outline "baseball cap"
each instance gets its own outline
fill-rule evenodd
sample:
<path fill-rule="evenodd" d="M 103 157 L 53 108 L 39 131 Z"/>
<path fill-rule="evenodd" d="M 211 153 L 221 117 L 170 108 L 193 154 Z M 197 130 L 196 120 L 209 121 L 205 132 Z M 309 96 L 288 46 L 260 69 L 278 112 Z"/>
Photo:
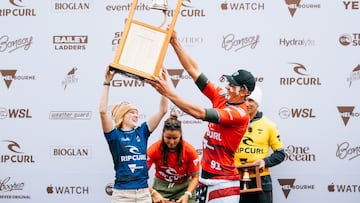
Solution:
<path fill-rule="evenodd" d="M 231 84 L 245 88 L 251 92 L 254 90 L 255 86 L 255 79 L 251 72 L 241 69 L 240 69 L 231 75 L 223 75 L 228 81 Z"/>
<path fill-rule="evenodd" d="M 251 99 L 256 102 L 258 106 L 260 106 L 262 101 L 262 91 L 260 87 L 258 86 L 255 87 L 255 88 L 248 97 L 250 99 Z"/>

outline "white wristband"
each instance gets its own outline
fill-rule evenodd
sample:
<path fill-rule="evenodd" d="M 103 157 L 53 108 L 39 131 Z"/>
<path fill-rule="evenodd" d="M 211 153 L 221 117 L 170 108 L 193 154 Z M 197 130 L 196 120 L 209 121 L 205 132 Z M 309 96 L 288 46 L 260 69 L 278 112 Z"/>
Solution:
<path fill-rule="evenodd" d="M 190 197 L 188 198 L 192 198 L 192 193 L 189 191 L 187 191 L 183 194 L 186 194 Z"/>

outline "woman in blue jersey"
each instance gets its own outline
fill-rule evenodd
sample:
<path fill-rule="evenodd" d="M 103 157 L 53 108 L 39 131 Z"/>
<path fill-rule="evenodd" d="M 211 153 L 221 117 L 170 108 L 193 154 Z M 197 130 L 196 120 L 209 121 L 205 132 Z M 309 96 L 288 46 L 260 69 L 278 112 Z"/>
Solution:
<path fill-rule="evenodd" d="M 167 113 L 168 107 L 168 101 L 165 97 L 161 97 L 159 108 L 159 110 L 155 113 L 145 122 L 138 126 L 138 110 L 134 105 L 127 103 L 123 103 L 115 104 L 111 111 L 111 116 L 107 109 L 110 84 L 116 72 L 111 72 L 107 66 L 105 73 L 105 79 L 100 102 L 99 109 L 103 131 L 113 159 L 115 174 L 115 181 L 112 196 L 112 203 L 128 203 L 132 202 L 143 203 L 151 203 L 152 201 L 148 187 L 148 172 L 146 156 L 147 147 L 147 143 L 149 136 L 155 129 L 163 117 Z M 115 120 L 113 125 L 112 116 Z"/>

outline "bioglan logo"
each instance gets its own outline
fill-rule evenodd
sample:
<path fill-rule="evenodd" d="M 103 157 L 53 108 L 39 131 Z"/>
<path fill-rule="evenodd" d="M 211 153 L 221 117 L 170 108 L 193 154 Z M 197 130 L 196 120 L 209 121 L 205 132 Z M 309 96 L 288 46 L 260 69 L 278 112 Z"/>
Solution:
<path fill-rule="evenodd" d="M 259 41 L 260 36 L 257 34 L 252 36 L 240 37 L 236 37 L 235 34 L 231 33 L 223 36 L 222 43 L 222 48 L 226 50 L 227 51 L 231 51 L 233 50 L 235 52 L 240 50 L 244 48 L 250 47 L 251 49 L 255 49 L 260 40 Z"/>
<path fill-rule="evenodd" d="M 50 3 L 52 3 L 52 7 L 53 11 L 62 12 L 77 12 L 75 13 L 87 12 L 92 11 L 92 1 L 88 0 L 54 0 Z"/>
<path fill-rule="evenodd" d="M 9 149 L 9 153 L 0 155 L 0 163 L 12 163 L 16 164 L 23 163 L 35 163 L 35 162 L 32 155 L 26 154 L 22 151 L 20 145 L 16 142 L 12 140 L 2 140 L 2 143 L 5 143 L 7 146 L 8 151 Z"/>
<path fill-rule="evenodd" d="M 284 195 L 287 200 L 288 194 L 289 196 L 290 191 L 295 190 L 314 190 L 315 188 L 315 186 L 311 184 L 307 185 L 296 185 L 294 184 L 296 179 L 278 179 L 278 181 L 280 185 Z"/>
<path fill-rule="evenodd" d="M 285 2 L 287 6 L 290 13 L 291 17 L 294 17 L 295 13 L 298 9 L 318 9 L 322 6 L 319 4 L 300 4 L 301 0 L 285 0 Z"/>
<path fill-rule="evenodd" d="M 79 51 L 86 50 L 86 49 L 88 42 L 88 36 L 86 35 L 56 35 L 58 36 L 53 36 L 53 40 L 54 48 L 56 51 Z"/>
<path fill-rule="evenodd" d="M 360 64 L 358 65 L 354 68 L 350 74 L 351 75 L 347 78 L 347 82 L 349 83 L 349 89 L 351 86 L 353 81 L 360 80 Z"/>
<path fill-rule="evenodd" d="M 87 146 L 51 146 L 50 149 L 50 157 L 53 158 L 61 158 L 80 159 L 88 159 L 91 157 L 92 151 L 91 153 L 91 148 Z"/>
<path fill-rule="evenodd" d="M 5 70 L 0 70 L 0 72 L 2 76 L 4 81 L 7 88 L 10 89 L 11 83 L 12 85 L 13 80 L 35 80 L 35 75 L 16 75 L 17 71 L 16 69 L 7 69 Z"/>
<path fill-rule="evenodd" d="M 279 111 L 279 117 L 283 119 L 293 118 L 295 119 L 300 118 L 309 119 L 316 118 L 316 116 L 313 111 L 313 108 L 295 108 L 282 107 Z"/>
<path fill-rule="evenodd" d="M 351 160 L 360 157 L 360 146 L 350 146 L 352 145 L 348 142 L 343 142 L 339 144 L 337 144 L 336 157 L 338 157 L 340 159 L 344 159 Z"/>
<path fill-rule="evenodd" d="M 342 34 L 339 38 L 339 43 L 344 46 L 360 46 L 360 33 L 353 33 L 351 34 L 346 33 Z"/>
<path fill-rule="evenodd" d="M 315 154 L 310 153 L 310 147 L 306 146 L 299 146 L 289 145 L 285 150 L 285 159 L 286 161 L 303 162 L 309 162 L 313 161 L 314 162 L 316 161 L 316 157 Z"/>
<path fill-rule="evenodd" d="M 310 76 L 307 72 L 307 71 L 306 67 L 302 64 L 298 63 L 288 63 L 292 65 L 293 67 L 293 71 L 299 76 L 297 77 L 281 77 L 280 80 L 280 85 L 289 86 L 295 85 L 306 86 L 318 86 L 322 85 L 319 77 L 310 77 Z"/>
<path fill-rule="evenodd" d="M 345 126 L 347 126 L 348 122 L 349 122 L 350 118 L 354 118 L 354 117 L 358 118 L 360 115 L 360 113 L 358 112 L 354 112 L 355 107 L 353 106 L 338 106 L 337 108 L 339 113 L 340 113 L 342 120 Z"/>
<path fill-rule="evenodd" d="M 222 10 L 226 10 L 243 11 L 263 11 L 265 8 L 265 3 L 261 2 L 243 2 L 239 3 L 239 2 L 230 3 L 226 1 L 220 4 L 221 11 Z"/>
<path fill-rule="evenodd" d="M 4 52 L 11 53 L 17 50 L 23 49 L 23 50 L 27 51 L 31 46 L 33 42 L 33 36 L 20 38 L 15 39 L 11 39 L 10 36 L 6 35 L 2 35 L 4 36 L 0 36 L 0 52 Z"/>
<path fill-rule="evenodd" d="M 24 8 L 28 5 L 25 4 L 29 2 L 29 0 L 9 0 L 10 4 L 16 8 L 11 9 L 9 8 L 1 8 L 0 11 L 0 17 L 3 16 L 14 16 L 21 17 L 36 16 L 35 10 L 31 8 Z M 2 0 L 4 1 L 6 0 Z"/>
<path fill-rule="evenodd" d="M 64 90 L 66 89 L 69 84 L 73 84 L 78 82 L 78 78 L 75 76 L 75 72 L 79 69 L 77 67 L 73 67 L 66 75 L 64 78 L 63 82 L 62 80 L 62 85 L 64 86 Z"/>

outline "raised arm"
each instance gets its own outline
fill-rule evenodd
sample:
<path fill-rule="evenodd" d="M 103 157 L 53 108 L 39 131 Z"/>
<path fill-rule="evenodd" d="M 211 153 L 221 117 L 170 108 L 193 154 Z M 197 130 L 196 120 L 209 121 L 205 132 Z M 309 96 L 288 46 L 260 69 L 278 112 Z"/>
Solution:
<path fill-rule="evenodd" d="M 168 109 L 168 99 L 166 97 L 162 96 L 161 97 L 159 106 L 159 110 L 152 115 L 148 120 L 148 125 L 150 132 L 153 132 L 159 124 L 164 115 L 167 113 Z"/>
<path fill-rule="evenodd" d="M 114 128 L 113 125 L 112 121 L 111 116 L 108 111 L 108 99 L 109 95 L 110 83 L 116 73 L 114 72 L 110 72 L 109 68 L 108 66 L 105 70 L 105 82 L 104 80 L 103 88 L 100 100 L 99 109 L 100 116 L 101 120 L 102 127 L 104 132 L 109 132 Z"/>
<path fill-rule="evenodd" d="M 163 76 L 162 78 L 156 78 L 155 81 L 148 81 L 148 83 L 152 85 L 160 94 L 168 98 L 174 104 L 184 112 L 194 117 L 194 118 L 204 120 L 205 118 L 205 110 L 204 108 L 197 105 L 189 102 L 183 99 L 176 94 L 170 88 L 167 81 Z M 165 71 L 162 73 L 166 75 Z"/>
<path fill-rule="evenodd" d="M 195 82 L 199 76 L 201 72 L 197 64 L 196 63 L 185 51 L 178 39 L 176 31 L 174 30 L 171 37 L 170 42 L 180 62 L 184 68 L 193 79 Z"/>

